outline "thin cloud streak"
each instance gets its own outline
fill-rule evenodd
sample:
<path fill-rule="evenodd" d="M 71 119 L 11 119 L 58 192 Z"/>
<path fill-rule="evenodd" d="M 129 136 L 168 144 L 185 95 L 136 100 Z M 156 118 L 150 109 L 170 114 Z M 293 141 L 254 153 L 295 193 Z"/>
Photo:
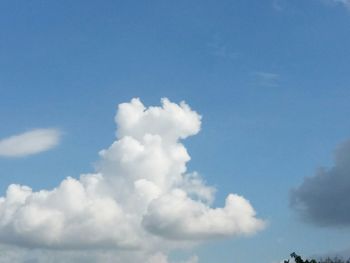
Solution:
<path fill-rule="evenodd" d="M 12 157 L 14 158 L 27 156 L 37 154 L 51 149 L 58 145 L 61 136 L 61 132 L 56 129 L 35 129 L 30 131 L 8 137 L 0 140 L 0 157 Z"/>
<path fill-rule="evenodd" d="M 269 72 L 259 71 L 252 73 L 254 74 L 256 83 L 260 86 L 271 87 L 276 87 L 280 86 L 279 79 L 280 81 L 280 75 L 275 73 Z"/>

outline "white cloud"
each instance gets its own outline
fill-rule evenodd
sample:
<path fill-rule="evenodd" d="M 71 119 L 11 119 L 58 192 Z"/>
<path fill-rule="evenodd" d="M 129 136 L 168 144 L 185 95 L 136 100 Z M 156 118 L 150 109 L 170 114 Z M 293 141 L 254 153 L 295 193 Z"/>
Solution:
<path fill-rule="evenodd" d="M 163 196 L 152 201 L 149 206 L 148 211 L 144 217 L 144 225 L 150 231 L 164 237 L 176 239 L 188 239 L 192 240 L 203 239 L 208 239 L 218 237 L 241 234 L 250 234 L 262 229 L 264 225 L 263 222 L 255 218 L 255 213 L 252 207 L 246 199 L 237 195 L 231 194 L 226 198 L 225 206 L 222 208 L 211 208 L 201 202 L 196 201 L 188 197 L 187 193 L 179 189 L 175 189 L 169 194 Z"/>
<path fill-rule="evenodd" d="M 56 146 L 59 142 L 60 136 L 60 132 L 55 129 L 36 129 L 20 134 L 16 135 L 0 140 L 0 156 L 7 157 L 21 157 L 36 154 L 41 152 L 46 151 Z"/>
<path fill-rule="evenodd" d="M 95 173 L 82 175 L 79 179 L 67 178 L 55 189 L 35 192 L 26 186 L 9 185 L 5 197 L 0 198 L 0 242 L 30 248 L 67 250 L 71 249 L 95 251 L 103 249 L 112 250 L 122 262 L 138 262 L 136 257 L 156 259 L 160 262 L 167 260 L 166 253 L 170 250 L 186 247 L 208 239 L 254 233 L 264 227 L 264 222 L 256 218 L 254 209 L 246 199 L 234 194 L 228 195 L 224 208 L 211 208 L 214 198 L 215 188 L 206 185 L 198 174 L 187 172 L 186 163 L 191 159 L 181 140 L 199 132 L 202 118 L 185 103 L 175 104 L 166 99 L 162 99 L 162 106 L 146 108 L 139 99 L 134 99 L 129 103 L 124 103 L 120 105 L 115 119 L 118 127 L 116 141 L 108 148 L 100 152 L 100 159 L 97 164 Z M 190 262 L 199 262 L 195 256 Z M 119 262 L 114 255 L 113 262 Z"/>

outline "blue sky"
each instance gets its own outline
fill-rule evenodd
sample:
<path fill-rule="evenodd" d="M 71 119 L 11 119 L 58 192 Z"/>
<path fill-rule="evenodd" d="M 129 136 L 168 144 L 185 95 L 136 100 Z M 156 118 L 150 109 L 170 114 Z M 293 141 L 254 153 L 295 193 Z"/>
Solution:
<path fill-rule="evenodd" d="M 286 0 L 264 1 L 229 0 L 217 1 L 1 1 L 0 7 L 0 139 L 38 128 L 58 129 L 62 132 L 59 144 L 49 151 L 20 158 L 0 157 L 0 191 L 3 196 L 9 184 L 18 183 L 31 186 L 34 190 L 54 188 L 67 176 L 77 177 L 82 173 L 91 172 L 100 150 L 108 147 L 115 137 L 115 124 L 113 120 L 117 105 L 138 96 L 146 106 L 157 105 L 163 96 L 177 103 L 184 100 L 196 111 L 203 116 L 201 132 L 183 142 L 192 158 L 188 165 L 190 171 L 198 171 L 209 184 L 218 188 L 214 205 L 221 206 L 229 192 L 239 193 L 251 202 L 259 217 L 269 221 L 266 229 L 250 237 L 238 237 L 212 241 L 184 252 L 172 252 L 171 257 L 176 258 L 195 253 L 202 263 L 224 262 L 277 262 L 295 251 L 305 255 L 316 255 L 332 252 L 349 251 L 349 226 L 321 226 L 300 219 L 297 212 L 289 207 L 290 191 L 301 184 L 306 176 L 313 176 L 320 167 L 334 166 L 334 152 L 338 145 L 350 138 L 349 108 L 350 58 L 350 8 L 347 2 L 313 0 L 293 1 Z"/>

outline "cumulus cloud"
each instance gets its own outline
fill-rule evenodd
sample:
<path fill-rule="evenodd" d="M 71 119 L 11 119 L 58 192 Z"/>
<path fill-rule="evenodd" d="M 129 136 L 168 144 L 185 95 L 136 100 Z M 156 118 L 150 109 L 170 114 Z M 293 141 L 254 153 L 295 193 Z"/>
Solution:
<path fill-rule="evenodd" d="M 143 222 L 146 228 L 153 233 L 169 238 L 180 239 L 207 239 L 216 237 L 240 234 L 248 234 L 253 233 L 262 228 L 263 225 L 261 221 L 255 218 L 255 212 L 249 202 L 241 196 L 230 194 L 226 199 L 224 208 L 211 208 L 201 202 L 195 201 L 188 197 L 184 191 L 180 190 L 176 190 L 168 194 L 156 199 L 150 203 L 148 210 L 143 219 Z"/>
<path fill-rule="evenodd" d="M 36 154 L 41 152 L 46 151 L 56 146 L 59 142 L 60 137 L 61 133 L 55 129 L 36 129 L 20 134 L 16 135 L 0 140 L 0 156 L 7 157 L 21 157 Z"/>
<path fill-rule="evenodd" d="M 334 166 L 328 169 L 324 168 L 319 169 L 314 176 L 305 178 L 304 182 L 298 187 L 291 192 L 291 206 L 308 222 L 323 226 L 350 226 L 350 150 L 350 141 L 347 141 L 339 146 L 335 155 L 335 162 Z"/>
<path fill-rule="evenodd" d="M 29 186 L 9 185 L 5 196 L 0 199 L 0 242 L 30 248 L 38 248 L 62 250 L 71 249 L 109 249 L 116 250 L 120 253 L 127 251 L 127 256 L 134 255 L 132 259 L 124 259 L 121 253 L 117 255 L 125 262 L 137 262 L 136 256 L 148 257 L 153 262 L 167 262 L 166 254 L 157 254 L 180 248 L 213 238 L 255 233 L 264 227 L 264 221 L 257 218 L 254 210 L 249 201 L 235 194 L 229 194 L 223 208 L 210 207 L 214 199 L 215 188 L 206 185 L 203 179 L 196 173 L 188 173 L 186 165 L 190 158 L 182 140 L 199 132 L 202 118 L 185 103 L 175 104 L 164 98 L 161 107 L 145 107 L 138 98 L 128 103 L 120 104 L 115 119 L 117 126 L 116 139 L 107 149 L 100 151 L 95 173 L 81 175 L 79 179 L 67 178 L 57 187 L 51 190 L 32 191 Z M 197 258 L 192 258 L 190 262 L 197 262 Z"/>

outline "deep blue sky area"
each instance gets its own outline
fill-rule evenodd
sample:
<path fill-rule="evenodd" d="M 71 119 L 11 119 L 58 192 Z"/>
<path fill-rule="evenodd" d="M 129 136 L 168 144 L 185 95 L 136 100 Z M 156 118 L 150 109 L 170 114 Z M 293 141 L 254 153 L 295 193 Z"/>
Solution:
<path fill-rule="evenodd" d="M 268 220 L 268 228 L 252 236 L 213 241 L 193 249 L 203 263 L 228 262 L 245 263 L 276 263 L 294 251 L 309 256 L 350 250 L 350 227 L 322 227 L 305 222 L 289 207 L 289 192 L 302 183 L 305 177 L 314 175 L 320 167 L 332 167 L 334 163 L 334 152 L 338 145 L 350 138 L 350 3 L 322 0 L 248 0 L 108 1 L 31 1 L 3 0 L 0 4 L 0 139 L 35 128 L 51 127 L 63 131 L 62 140 L 56 148 L 42 154 L 18 158 L 0 158 L 0 191 L 3 196 L 8 185 L 14 183 L 29 185 L 36 190 L 56 187 L 66 176 L 78 177 L 80 173 L 92 172 L 100 150 L 109 146 L 115 138 L 114 115 L 118 104 L 138 96 L 146 106 L 159 105 L 161 97 L 166 97 L 177 103 L 183 100 L 204 117 L 200 134 L 183 141 L 192 157 L 188 169 L 199 172 L 210 185 L 215 185 L 217 189 L 215 205 L 222 205 L 227 194 L 233 192 L 243 195 L 251 202 L 260 217 Z M 173 258 L 181 257 L 185 252 L 173 252 Z"/>

